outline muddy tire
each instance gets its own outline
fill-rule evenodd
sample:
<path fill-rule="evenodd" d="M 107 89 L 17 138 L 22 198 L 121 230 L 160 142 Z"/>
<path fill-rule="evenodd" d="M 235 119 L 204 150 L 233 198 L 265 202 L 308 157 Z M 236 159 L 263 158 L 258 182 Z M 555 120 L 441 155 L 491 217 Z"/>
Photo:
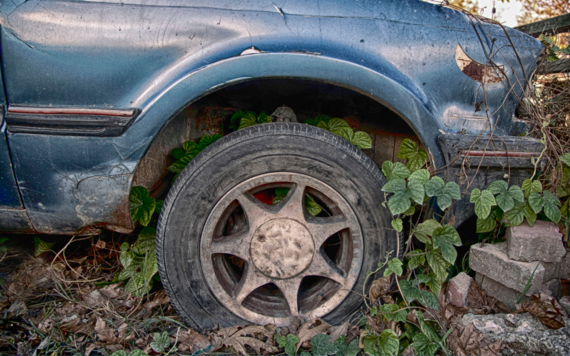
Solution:
<path fill-rule="evenodd" d="M 381 189 L 386 180 L 375 164 L 361 151 L 343 139 L 322 129 L 302 124 L 275 123 L 258 125 L 237 131 L 216 142 L 198 155 L 180 174 L 165 201 L 158 223 L 157 254 L 160 276 L 172 304 L 187 324 L 198 329 L 212 327 L 219 322 L 223 326 L 248 323 L 271 323 L 286 325 L 293 315 L 311 319 L 319 316 L 333 325 L 350 317 L 362 304 L 362 289 L 367 271 L 374 270 L 387 251 L 396 251 L 398 240 L 396 232 L 390 227 L 391 215 L 381 204 L 384 199 Z"/>

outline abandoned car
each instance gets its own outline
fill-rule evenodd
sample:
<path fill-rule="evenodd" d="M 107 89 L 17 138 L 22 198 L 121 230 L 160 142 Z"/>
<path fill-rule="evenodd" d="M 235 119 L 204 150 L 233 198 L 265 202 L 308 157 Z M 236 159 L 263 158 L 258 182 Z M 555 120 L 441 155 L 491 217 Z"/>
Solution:
<path fill-rule="evenodd" d="M 510 174 L 513 181 L 525 179 L 532 155 L 543 147 L 535 140 L 520 136 L 528 127 L 514 115 L 542 49 L 540 42 L 523 33 L 447 7 L 416 0 L 345 0 L 325 1 L 277 0 L 0 0 L 2 80 L 0 154 L 0 231 L 7 232 L 77 235 L 95 234 L 102 228 L 128 234 L 135 228 L 129 210 L 129 192 L 134 185 L 147 188 L 155 198 L 167 196 L 158 221 L 156 250 L 161 279 L 174 307 L 187 323 L 196 328 L 251 322 L 284 325 L 293 317 L 322 317 L 330 323 L 340 323 L 360 307 L 362 287 L 368 271 L 374 270 L 387 251 L 397 251 L 402 241 L 390 225 L 391 215 L 382 205 L 384 178 L 377 165 L 396 158 L 395 151 L 405 137 L 417 141 L 428 151 L 431 163 L 448 180 L 460 180 L 456 161 L 469 146 L 473 171 L 481 161 L 485 168 L 472 187 L 484 187 L 492 180 Z M 302 123 L 320 114 L 343 118 L 372 137 L 372 148 L 363 151 L 331 132 Z M 226 134 L 191 161 L 170 186 L 173 177 L 166 168 L 172 161 L 171 151 L 186 141 L 213 134 Z M 272 112 L 283 105 L 295 114 L 285 122 L 266 123 L 231 132 L 228 121 L 236 111 Z M 478 135 L 497 137 L 498 157 L 485 157 L 483 143 L 473 143 Z M 259 199 L 259 192 L 288 188 L 282 200 L 276 204 Z M 472 212 L 463 199 L 454 206 L 456 226 L 466 220 Z M 303 202 L 308 194 L 324 208 L 319 216 L 308 215 Z"/>

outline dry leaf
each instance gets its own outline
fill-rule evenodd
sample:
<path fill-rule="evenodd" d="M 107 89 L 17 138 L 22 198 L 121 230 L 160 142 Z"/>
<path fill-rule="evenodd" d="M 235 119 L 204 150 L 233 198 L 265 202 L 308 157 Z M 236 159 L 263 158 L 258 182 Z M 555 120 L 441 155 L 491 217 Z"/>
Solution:
<path fill-rule="evenodd" d="M 347 321 L 336 327 L 332 327 L 329 331 L 329 337 L 330 335 L 329 341 L 332 342 L 336 341 L 337 338 L 342 335 L 346 335 L 347 334 L 349 322 Z"/>
<path fill-rule="evenodd" d="M 261 353 L 261 349 L 263 349 L 269 353 L 279 352 L 278 348 L 255 337 L 261 335 L 265 337 L 271 342 L 277 328 L 271 324 L 263 326 L 251 325 L 245 327 L 241 326 L 234 326 L 222 329 L 217 333 L 215 338 L 210 335 L 210 340 L 214 348 L 218 350 L 221 345 L 228 347 L 233 347 L 237 354 L 248 355 L 245 345 L 252 347 L 259 355 Z"/>
<path fill-rule="evenodd" d="M 178 347 L 179 351 L 195 353 L 196 351 L 207 348 L 211 344 L 207 337 L 191 329 L 188 330 L 179 332 L 178 337 L 179 344 Z"/>
<path fill-rule="evenodd" d="M 321 319 L 315 319 L 315 320 L 307 322 L 301 326 L 298 332 L 297 336 L 300 340 L 297 346 L 297 352 L 301 346 L 304 342 L 309 341 L 316 335 L 325 333 L 332 326 Z"/>
<path fill-rule="evenodd" d="M 527 312 L 536 317 L 549 329 L 558 329 L 564 327 L 565 323 L 563 317 L 563 310 L 558 303 L 554 303 L 555 299 L 541 292 L 540 295 L 533 295 L 530 302 L 522 304 L 522 309 Z"/>
<path fill-rule="evenodd" d="M 147 316 L 150 316 L 152 312 L 152 309 L 160 305 L 168 304 L 170 301 L 164 290 L 160 290 L 153 298 L 152 301 L 146 302 L 143 306 L 147 312 Z"/>
<path fill-rule="evenodd" d="M 95 327 L 95 331 L 99 339 L 104 342 L 108 344 L 115 344 L 119 342 L 119 340 L 115 335 L 114 331 L 110 328 L 107 325 L 103 319 L 99 318 L 98 317 L 96 323 Z"/>
<path fill-rule="evenodd" d="M 374 303 L 380 298 L 387 296 L 391 289 L 391 280 L 390 282 L 391 277 L 387 276 L 374 280 L 369 290 L 369 297 L 372 303 Z"/>

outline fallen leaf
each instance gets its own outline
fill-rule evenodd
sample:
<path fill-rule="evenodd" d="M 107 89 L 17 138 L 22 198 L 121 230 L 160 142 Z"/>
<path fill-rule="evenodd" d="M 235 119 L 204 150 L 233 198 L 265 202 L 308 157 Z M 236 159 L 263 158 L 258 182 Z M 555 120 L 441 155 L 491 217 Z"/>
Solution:
<path fill-rule="evenodd" d="M 194 353 L 199 350 L 207 348 L 211 344 L 207 337 L 191 329 L 186 331 L 182 331 L 178 333 L 178 340 L 179 344 L 178 346 L 179 351 L 184 352 L 188 352 Z"/>
<path fill-rule="evenodd" d="M 315 319 L 315 320 L 304 323 L 300 328 L 297 335 L 300 341 L 297 345 L 297 352 L 301 346 L 304 342 L 309 341 L 316 335 L 325 333 L 332 326 L 321 319 Z"/>
<path fill-rule="evenodd" d="M 387 296 L 391 289 L 391 285 L 392 285 L 390 276 L 387 276 L 374 280 L 369 290 L 369 298 L 373 304 L 380 298 Z"/>
<path fill-rule="evenodd" d="M 329 331 L 330 341 L 333 342 L 337 340 L 339 336 L 344 335 L 346 336 L 347 334 L 349 322 L 347 321 L 336 327 L 331 327 Z"/>
<path fill-rule="evenodd" d="M 549 329 L 558 329 L 564 327 L 565 323 L 563 317 L 563 309 L 554 303 L 555 299 L 541 292 L 540 294 L 531 296 L 531 302 L 525 303 L 522 304 L 522 309 L 527 312 L 536 317 Z"/>
<path fill-rule="evenodd" d="M 270 324 L 264 326 L 250 325 L 245 327 L 241 326 L 235 326 L 226 328 L 221 330 L 216 334 L 217 338 L 210 338 L 215 349 L 221 345 L 234 348 L 235 352 L 242 355 L 248 355 L 245 345 L 252 347 L 259 355 L 262 349 L 269 353 L 274 353 L 280 350 L 276 347 L 255 337 L 261 335 L 268 339 L 272 343 L 276 328 L 274 325 Z"/>

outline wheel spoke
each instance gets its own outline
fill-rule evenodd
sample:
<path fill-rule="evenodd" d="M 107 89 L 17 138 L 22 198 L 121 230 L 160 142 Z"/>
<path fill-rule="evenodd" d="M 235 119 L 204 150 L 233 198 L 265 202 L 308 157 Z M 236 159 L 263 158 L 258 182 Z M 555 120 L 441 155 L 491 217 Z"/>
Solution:
<path fill-rule="evenodd" d="M 315 244 L 315 246 L 317 249 L 321 247 L 324 242 L 331 236 L 336 233 L 349 227 L 350 223 L 346 219 L 341 217 L 342 218 L 313 218 L 308 220 L 307 227 L 313 237 Z"/>
<path fill-rule="evenodd" d="M 237 199 L 245 213 L 249 226 L 250 231 L 255 231 L 260 224 L 269 219 L 269 216 L 273 215 L 273 213 L 263 208 L 260 202 L 249 193 L 245 193 L 237 198 Z"/>
<path fill-rule="evenodd" d="M 339 284 L 344 285 L 346 281 L 346 277 L 344 277 L 339 269 L 332 266 L 332 262 L 327 261 L 328 257 L 323 256 L 321 253 L 317 252 L 313 257 L 313 261 L 311 265 L 308 270 L 303 274 L 307 276 L 310 275 L 325 277 L 331 279 Z"/>
<path fill-rule="evenodd" d="M 246 297 L 250 294 L 256 289 L 270 282 L 271 280 L 265 276 L 261 274 L 256 272 L 254 267 L 250 264 L 248 264 L 234 293 L 235 297 L 234 298 L 238 305 L 241 305 Z"/>
<path fill-rule="evenodd" d="M 302 278 L 301 276 L 293 278 L 284 280 L 275 280 L 274 282 L 281 291 L 286 299 L 289 306 L 290 310 L 292 316 L 299 316 L 298 305 L 298 293 Z"/>
<path fill-rule="evenodd" d="M 296 183 L 294 187 L 290 189 L 288 194 L 284 200 L 284 207 L 280 210 L 279 215 L 298 220 L 299 221 L 305 221 L 303 208 L 304 204 L 305 188 L 305 183 Z"/>
<path fill-rule="evenodd" d="M 243 232 L 228 236 L 227 236 L 219 240 L 221 241 L 212 242 L 211 249 L 211 254 L 227 254 L 234 255 L 244 260 L 249 262 L 250 258 L 249 250 L 251 235 L 249 232 Z"/>

